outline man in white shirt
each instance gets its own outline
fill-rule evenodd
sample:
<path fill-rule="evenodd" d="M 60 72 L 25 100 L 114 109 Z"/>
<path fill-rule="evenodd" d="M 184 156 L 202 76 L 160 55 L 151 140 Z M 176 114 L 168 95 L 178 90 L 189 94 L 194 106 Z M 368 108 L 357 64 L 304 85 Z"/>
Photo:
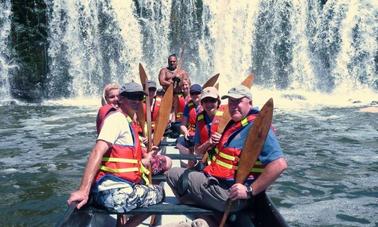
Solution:
<path fill-rule="evenodd" d="M 157 151 L 157 147 L 153 147 L 153 151 L 144 158 L 142 158 L 142 151 L 135 126 L 128 114 L 134 113 L 138 108 L 145 95 L 141 86 L 134 82 L 130 82 L 121 87 L 119 99 L 119 109 L 109 114 L 105 119 L 95 145 L 90 154 L 79 189 L 71 193 L 67 203 L 78 202 L 77 207 L 79 209 L 87 203 L 90 193 L 93 198 L 94 202 L 112 212 L 126 212 L 139 207 L 152 205 L 161 202 L 164 197 L 164 192 L 162 187 L 158 185 L 145 185 L 143 181 L 143 175 L 144 167 L 149 165 L 152 154 Z"/>

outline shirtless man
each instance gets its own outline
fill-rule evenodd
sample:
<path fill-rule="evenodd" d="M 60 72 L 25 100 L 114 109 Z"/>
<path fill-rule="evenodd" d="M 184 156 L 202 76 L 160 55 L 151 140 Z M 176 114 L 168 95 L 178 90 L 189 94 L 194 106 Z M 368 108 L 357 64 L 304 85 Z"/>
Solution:
<path fill-rule="evenodd" d="M 159 82 L 161 86 L 162 86 L 164 91 L 167 90 L 170 84 L 175 83 L 174 89 L 175 93 L 181 93 L 181 89 L 182 90 L 179 86 L 179 82 L 183 80 L 188 80 L 188 76 L 187 72 L 182 69 L 181 70 L 179 66 L 178 68 L 177 55 L 173 54 L 168 57 L 168 66 L 161 69 L 159 73 Z"/>

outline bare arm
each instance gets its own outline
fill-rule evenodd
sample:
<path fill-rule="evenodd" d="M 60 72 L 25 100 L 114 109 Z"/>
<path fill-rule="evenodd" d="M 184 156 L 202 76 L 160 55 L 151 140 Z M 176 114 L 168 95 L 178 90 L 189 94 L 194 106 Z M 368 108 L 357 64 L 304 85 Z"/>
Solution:
<path fill-rule="evenodd" d="M 210 139 L 201 144 L 200 145 L 196 144 L 194 147 L 194 152 L 199 155 L 203 155 L 210 149 L 212 145 Z"/>
<path fill-rule="evenodd" d="M 188 121 L 188 118 L 185 116 L 184 115 L 181 121 L 180 129 L 183 135 L 187 137 L 189 134 L 189 132 L 186 126 Z"/>
<path fill-rule="evenodd" d="M 265 167 L 263 173 L 254 181 L 252 185 L 254 192 L 253 194 L 255 195 L 265 190 L 280 176 L 283 171 L 287 169 L 287 164 L 286 160 L 282 157 L 280 158 L 275 160 L 271 162 L 266 166 Z"/>
<path fill-rule="evenodd" d="M 98 140 L 95 145 L 90 154 L 84 172 L 81 182 L 81 184 L 78 190 L 74 192 L 72 192 L 67 202 L 69 204 L 70 204 L 75 201 L 79 202 L 77 206 L 78 210 L 79 209 L 84 205 L 87 203 L 90 190 L 91 187 L 95 177 L 99 169 L 100 164 L 103 156 L 108 149 L 110 148 L 111 144 L 101 140 Z"/>
<path fill-rule="evenodd" d="M 256 195 L 265 190 L 274 182 L 287 167 L 287 163 L 285 159 L 282 157 L 280 158 L 275 160 L 271 162 L 266 166 L 265 167 L 263 172 L 252 184 L 253 191 L 253 195 Z M 230 189 L 230 199 L 233 200 L 240 199 L 244 199 L 248 198 L 246 190 L 248 189 L 242 184 L 237 183 L 233 185 Z"/>
<path fill-rule="evenodd" d="M 162 68 L 159 73 L 159 82 L 162 87 L 168 87 L 173 81 L 171 80 L 173 79 L 168 76 L 167 75 L 167 69 L 163 68 Z"/>

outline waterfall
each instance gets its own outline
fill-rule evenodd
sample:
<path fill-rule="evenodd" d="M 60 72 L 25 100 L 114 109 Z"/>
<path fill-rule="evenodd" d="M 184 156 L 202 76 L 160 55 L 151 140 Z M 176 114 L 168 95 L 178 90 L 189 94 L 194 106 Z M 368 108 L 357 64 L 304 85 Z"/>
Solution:
<path fill-rule="evenodd" d="M 250 1 L 246 0 L 240 1 L 236 4 L 231 1 L 221 1 L 214 4 L 214 1 L 208 0 L 203 2 L 206 7 L 204 18 L 206 18 L 207 28 L 202 32 L 209 35 L 202 36 L 202 41 L 201 50 L 207 49 L 201 52 L 201 62 L 211 65 L 213 69 L 207 71 L 207 77 L 210 76 L 209 73 L 221 73 L 222 82 L 241 82 L 234 79 L 237 78 L 244 78 L 251 70 L 252 60 L 251 56 L 252 52 L 252 42 L 255 32 L 255 28 L 254 24 L 258 10 L 259 1 Z M 206 58 L 205 52 L 211 53 Z M 221 87 L 225 83 L 220 83 Z"/>
<path fill-rule="evenodd" d="M 9 76 L 10 78 L 10 68 L 15 67 L 12 63 L 10 49 L 9 41 L 9 37 L 11 26 L 11 18 L 10 20 L 11 12 L 11 0 L 0 1 L 0 94 L 1 100 L 7 100 L 11 98 L 10 93 Z"/>
<path fill-rule="evenodd" d="M 41 76 L 34 82 L 43 84 L 45 98 L 98 96 L 106 83 L 117 82 L 122 84 L 131 80 L 138 80 L 138 63 L 143 63 L 150 79 L 156 80 L 160 68 L 167 65 L 167 56 L 172 53 L 178 54 L 184 47 L 183 68 L 188 71 L 193 82 L 202 83 L 216 73 L 221 73 L 221 89 L 238 83 L 250 72 L 255 73 L 255 84 L 267 89 L 298 90 L 321 92 L 348 91 L 366 89 L 378 90 L 378 20 L 378 2 L 366 0 L 330 0 L 326 1 L 312 0 L 266 0 L 255 1 L 243 0 L 236 2 L 228 0 L 213 1 L 209 0 L 164 1 L 144 0 L 44 0 L 46 4 L 47 28 L 48 41 L 47 74 Z M 10 43 L 11 16 L 11 0 L 1 2 L 0 18 L 1 34 L 0 54 L 1 92 L 3 97 L 9 96 L 10 69 L 11 65 L 10 49 L 18 43 Z"/>

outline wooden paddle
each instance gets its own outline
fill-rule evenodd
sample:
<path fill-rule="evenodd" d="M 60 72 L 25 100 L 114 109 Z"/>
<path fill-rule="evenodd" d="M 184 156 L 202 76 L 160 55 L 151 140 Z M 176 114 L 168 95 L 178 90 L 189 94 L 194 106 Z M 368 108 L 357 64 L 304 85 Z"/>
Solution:
<path fill-rule="evenodd" d="M 146 104 L 146 108 L 145 115 L 143 110 L 142 108 L 143 114 L 143 116 L 146 116 L 147 122 L 147 132 L 145 132 L 145 127 L 143 126 L 144 127 L 141 126 L 145 136 L 147 137 L 148 144 L 147 145 L 147 152 L 150 152 L 152 147 L 151 138 L 152 131 L 151 120 L 151 110 L 150 112 L 151 106 L 149 94 L 149 89 L 147 81 L 148 79 L 147 75 L 142 64 L 140 62 L 139 64 L 139 71 L 141 83 L 144 88 L 145 93 L 147 94 L 145 102 Z"/>
<path fill-rule="evenodd" d="M 136 112 L 137 118 L 140 126 L 142 130 L 143 135 L 147 137 L 146 133 L 147 134 L 144 129 L 145 129 L 146 116 L 144 112 L 143 105 L 143 103 L 142 102 L 139 106 L 137 111 Z M 144 90 L 146 94 L 146 110 L 147 108 L 147 99 L 149 104 L 148 93 L 147 80 L 147 76 L 145 71 L 141 63 L 139 63 L 139 70 L 140 80 L 143 88 L 144 85 Z M 148 112 L 147 110 L 146 112 Z"/>
<path fill-rule="evenodd" d="M 215 85 L 217 82 L 218 78 L 220 74 L 218 73 L 216 74 L 207 80 L 205 83 L 202 87 L 202 88 L 211 87 L 215 86 Z"/>
<path fill-rule="evenodd" d="M 251 128 L 250 128 L 241 153 L 238 167 L 236 175 L 236 183 L 240 183 L 243 184 L 246 179 L 249 175 L 251 170 L 254 165 L 260 154 L 264 144 L 272 122 L 273 108 L 273 100 L 271 97 L 265 104 L 255 119 Z M 219 226 L 223 227 L 225 223 L 232 206 L 232 200 L 227 200 L 226 208 Z"/>
<path fill-rule="evenodd" d="M 254 79 L 254 75 L 253 74 L 249 74 L 247 77 L 241 84 L 249 88 L 251 88 L 253 84 Z"/>
<path fill-rule="evenodd" d="M 179 98 L 177 93 L 180 93 L 180 82 L 175 82 L 174 80 L 173 85 L 173 89 L 175 94 L 173 97 L 173 107 L 172 111 L 174 115 L 174 119 L 176 119 L 176 115 L 178 111 L 179 105 Z M 176 72 L 180 74 L 181 69 L 183 65 L 183 57 L 186 43 L 184 43 L 180 49 L 179 58 L 177 64 Z M 181 82 L 182 82 L 182 78 L 180 77 L 178 78 L 181 78 Z"/>
<path fill-rule="evenodd" d="M 156 122 L 154 131 L 153 140 L 153 145 L 157 146 L 160 142 L 162 137 L 163 137 L 165 130 L 168 124 L 172 106 L 173 96 L 173 85 L 171 84 L 165 93 L 161 101 L 161 102 Z"/>
<path fill-rule="evenodd" d="M 228 105 L 225 105 L 224 108 L 222 117 L 219 120 L 218 124 L 217 133 L 221 134 L 223 133 L 225 128 L 231 119 L 231 117 L 228 109 Z M 208 152 L 206 152 L 203 156 L 201 160 L 202 163 L 206 163 L 206 162 L 208 158 Z M 212 124 L 214 124 L 214 118 Z"/>

